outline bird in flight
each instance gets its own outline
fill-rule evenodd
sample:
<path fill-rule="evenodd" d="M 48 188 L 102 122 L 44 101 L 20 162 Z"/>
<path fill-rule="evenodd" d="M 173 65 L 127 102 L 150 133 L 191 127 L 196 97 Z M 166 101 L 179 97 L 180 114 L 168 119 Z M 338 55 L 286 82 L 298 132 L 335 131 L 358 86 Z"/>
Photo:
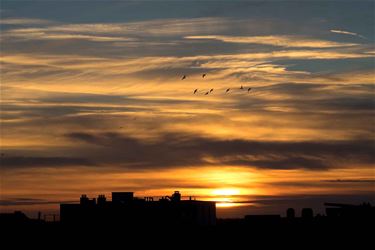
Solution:
<path fill-rule="evenodd" d="M 207 74 L 202 74 L 202 78 L 204 78 L 206 75 Z"/>
<path fill-rule="evenodd" d="M 226 91 L 226 93 L 230 91 L 230 89 L 229 87 Z"/>
<path fill-rule="evenodd" d="M 195 89 L 194 92 L 194 94 L 196 94 L 198 90 L 199 89 Z"/>
<path fill-rule="evenodd" d="M 186 75 L 182 75 L 184 76 L 180 79 L 183 80 L 186 78 Z"/>
<path fill-rule="evenodd" d="M 210 93 L 213 92 L 214 89 L 210 89 L 209 93 L 210 91 Z"/>
<path fill-rule="evenodd" d="M 251 88 L 252 87 L 248 88 L 248 94 L 250 92 Z"/>
<path fill-rule="evenodd" d="M 208 90 L 205 94 L 206 95 L 208 95 L 209 94 Z"/>

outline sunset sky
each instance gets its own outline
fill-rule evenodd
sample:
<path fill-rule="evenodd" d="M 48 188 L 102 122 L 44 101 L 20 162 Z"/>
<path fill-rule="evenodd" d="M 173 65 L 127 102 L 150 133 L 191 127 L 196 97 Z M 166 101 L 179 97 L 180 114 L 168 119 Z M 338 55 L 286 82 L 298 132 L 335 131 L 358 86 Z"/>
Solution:
<path fill-rule="evenodd" d="M 77 201 L 82 193 L 94 196 L 104 193 L 109 197 L 112 191 L 134 191 L 138 197 L 168 195 L 177 189 L 185 196 L 195 196 L 199 199 L 218 201 L 218 217 L 239 217 L 245 214 L 284 213 L 286 208 L 312 207 L 322 213 L 324 201 L 356 203 L 367 201 L 375 203 L 375 115 L 374 83 L 375 49 L 374 1 L 100 1 L 18 1 L 1 0 L 1 196 L 0 211 L 57 211 L 59 201 Z"/>

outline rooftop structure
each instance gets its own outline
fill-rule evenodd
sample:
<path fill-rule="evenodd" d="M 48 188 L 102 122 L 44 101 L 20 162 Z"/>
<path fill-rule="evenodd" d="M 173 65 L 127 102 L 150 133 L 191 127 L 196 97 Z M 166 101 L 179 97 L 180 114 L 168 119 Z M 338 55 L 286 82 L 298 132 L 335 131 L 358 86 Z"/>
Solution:
<path fill-rule="evenodd" d="M 215 202 L 192 200 L 182 200 L 180 192 L 176 191 L 170 196 L 166 196 L 156 201 L 151 197 L 138 198 L 133 196 L 133 192 L 112 192 L 112 201 L 108 201 L 104 195 L 99 195 L 97 199 L 89 199 L 86 195 L 82 195 L 79 204 L 60 204 L 60 218 L 62 223 L 69 224 L 120 224 L 125 226 L 138 225 L 198 225 L 205 226 L 214 225 L 216 221 L 216 209 Z"/>

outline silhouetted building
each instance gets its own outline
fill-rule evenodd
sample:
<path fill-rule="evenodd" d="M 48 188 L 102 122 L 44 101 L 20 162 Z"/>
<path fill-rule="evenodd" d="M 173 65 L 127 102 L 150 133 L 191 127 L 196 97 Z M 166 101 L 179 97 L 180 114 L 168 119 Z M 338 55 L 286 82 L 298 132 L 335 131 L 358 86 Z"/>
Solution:
<path fill-rule="evenodd" d="M 360 205 L 355 205 L 336 203 L 325 203 L 325 206 L 327 206 L 326 211 L 326 215 L 331 218 L 338 218 L 351 219 L 349 218 L 358 219 L 362 219 L 360 218 L 367 219 L 375 219 L 375 207 L 371 206 L 371 204 L 369 203 L 364 203 Z"/>
<path fill-rule="evenodd" d="M 313 209 L 311 208 L 303 208 L 301 214 L 302 219 L 312 220 L 314 216 L 313 211 Z"/>
<path fill-rule="evenodd" d="M 88 198 L 86 194 L 83 194 L 80 198 L 80 204 L 83 205 L 94 205 L 96 204 L 96 200 L 95 198 L 91 199 Z"/>
<path fill-rule="evenodd" d="M 181 200 L 181 193 L 180 195 L 179 191 L 175 191 L 171 198 L 171 201 L 176 202 L 182 201 Z"/>
<path fill-rule="evenodd" d="M 134 197 L 132 192 L 116 192 L 112 193 L 112 201 L 108 201 L 104 195 L 99 195 L 98 199 L 89 199 L 86 195 L 82 195 L 79 204 L 60 204 L 60 219 L 63 224 L 80 224 L 84 225 L 91 224 L 120 224 L 124 226 L 142 225 L 155 226 L 182 225 L 214 225 L 216 221 L 216 209 L 215 202 L 206 201 L 186 200 L 182 200 L 180 192 L 176 191 L 172 195 L 163 197 L 155 202 L 152 197 L 138 198 Z"/>
<path fill-rule="evenodd" d="M 251 224 L 272 224 L 279 223 L 281 219 L 281 216 L 279 215 L 275 215 L 271 214 L 269 215 L 246 215 L 245 218 L 245 222 Z"/>
<path fill-rule="evenodd" d="M 286 212 L 286 217 L 289 219 L 294 219 L 295 217 L 295 212 L 294 208 L 288 208 Z"/>
<path fill-rule="evenodd" d="M 132 202 L 134 198 L 134 193 L 132 192 L 112 192 L 112 202 L 115 203 L 125 204 L 126 203 Z"/>
<path fill-rule="evenodd" d="M 103 205 L 106 204 L 106 199 L 105 195 L 99 195 L 97 200 L 97 204 L 99 205 Z"/>
<path fill-rule="evenodd" d="M 19 224 L 25 224 L 30 222 L 30 220 L 25 214 L 20 211 L 16 211 L 13 213 L 1 213 L 0 216 L 0 223 L 1 225 L 5 225 L 14 224 L 12 225 Z"/>

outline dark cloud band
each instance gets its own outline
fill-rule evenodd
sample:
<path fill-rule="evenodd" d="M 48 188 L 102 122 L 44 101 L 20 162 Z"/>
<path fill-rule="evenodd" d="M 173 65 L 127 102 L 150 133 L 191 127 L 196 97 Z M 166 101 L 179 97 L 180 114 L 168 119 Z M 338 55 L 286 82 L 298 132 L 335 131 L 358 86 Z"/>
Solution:
<path fill-rule="evenodd" d="M 161 168 L 191 166 L 219 165 L 230 165 L 254 167 L 268 169 L 301 169 L 318 170 L 358 165 L 374 165 L 374 158 L 375 144 L 370 140 L 323 141 L 318 142 L 310 141 L 295 142 L 273 141 L 229 140 L 224 140 L 185 134 L 164 134 L 154 141 L 143 140 L 125 136 L 117 133 L 99 133 L 95 134 L 78 132 L 67 134 L 68 138 L 85 143 L 81 147 L 88 147 L 95 151 L 95 161 L 104 164 L 118 164 L 126 167 L 143 168 Z"/>

